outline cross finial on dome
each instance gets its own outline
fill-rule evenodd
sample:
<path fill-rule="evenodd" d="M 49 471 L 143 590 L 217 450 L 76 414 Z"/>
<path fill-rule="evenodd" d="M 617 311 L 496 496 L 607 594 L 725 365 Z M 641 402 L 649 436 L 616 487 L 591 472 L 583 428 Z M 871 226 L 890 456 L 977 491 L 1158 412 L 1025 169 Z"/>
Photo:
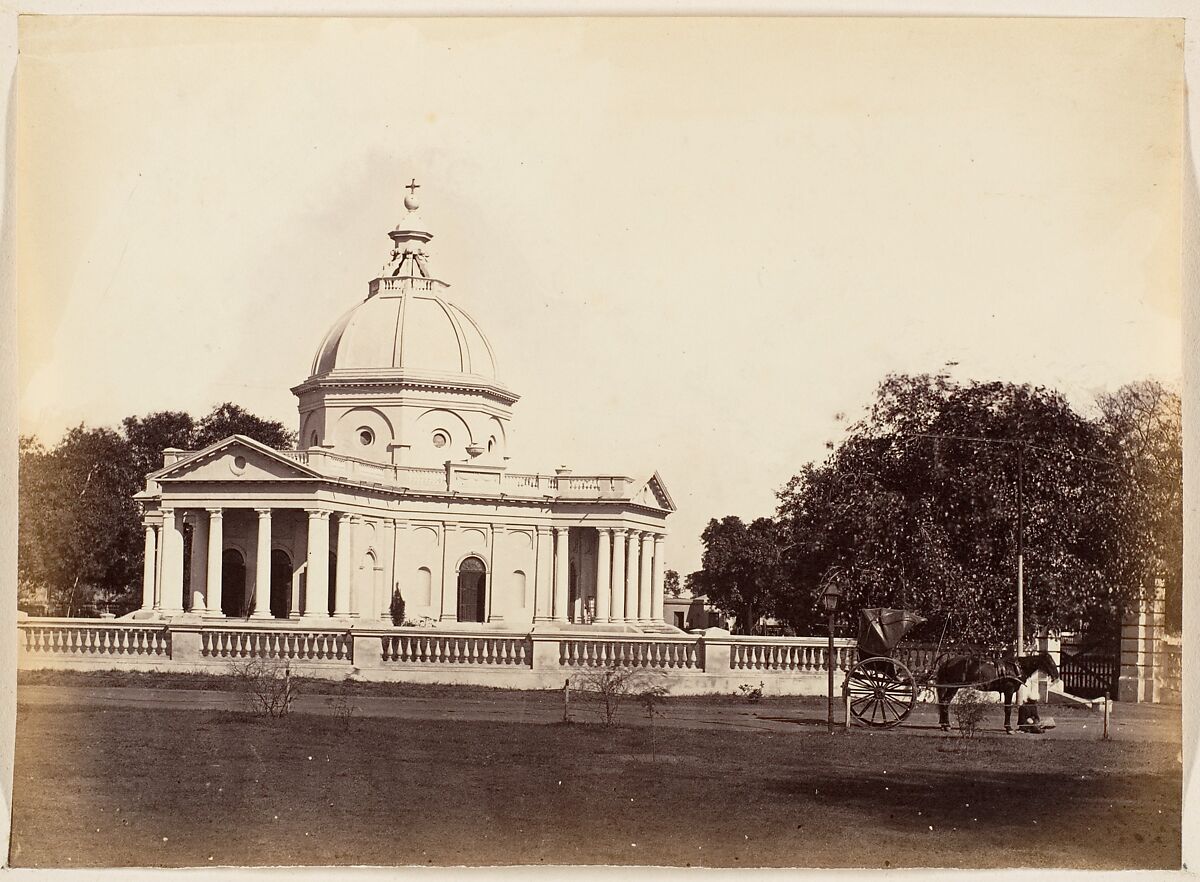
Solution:
<path fill-rule="evenodd" d="M 409 194 L 404 199 L 404 206 L 410 211 L 416 210 L 419 204 L 415 192 L 421 186 L 412 178 L 410 184 L 405 186 L 405 189 L 409 190 Z"/>

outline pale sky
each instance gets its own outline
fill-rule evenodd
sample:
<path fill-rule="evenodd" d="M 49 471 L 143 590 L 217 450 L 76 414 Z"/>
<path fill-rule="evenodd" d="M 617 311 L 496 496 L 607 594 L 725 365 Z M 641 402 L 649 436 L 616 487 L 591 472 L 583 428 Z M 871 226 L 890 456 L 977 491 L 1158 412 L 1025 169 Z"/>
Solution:
<path fill-rule="evenodd" d="M 200 415 L 226 399 L 296 428 L 294 396 L 328 325 L 360 299 L 385 260 L 407 180 L 418 178 L 435 273 L 490 337 L 504 382 L 523 396 L 513 413 L 513 469 L 662 475 L 680 510 L 669 522 L 668 565 L 686 573 L 699 565 L 699 533 L 710 517 L 772 514 L 775 491 L 841 433 L 834 414 L 859 415 L 887 371 L 936 371 L 951 360 L 958 379 L 1029 381 L 1061 389 L 1078 405 L 1135 378 L 1180 378 L 1180 197 L 1183 112 L 1181 24 L 1148 20 L 823 19 L 255 20 L 24 19 L 18 99 L 20 430 L 53 442 L 69 424 L 116 425 L 124 415 L 179 408 Z"/>

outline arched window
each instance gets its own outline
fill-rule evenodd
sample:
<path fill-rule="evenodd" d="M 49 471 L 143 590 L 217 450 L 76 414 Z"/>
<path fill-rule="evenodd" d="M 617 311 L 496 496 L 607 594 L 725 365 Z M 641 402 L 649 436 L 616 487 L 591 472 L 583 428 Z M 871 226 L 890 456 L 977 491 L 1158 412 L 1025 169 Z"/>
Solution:
<path fill-rule="evenodd" d="M 276 618 L 287 618 L 289 613 L 290 600 L 293 569 L 290 557 L 286 552 L 280 549 L 274 549 L 271 554 L 270 577 L 270 602 L 271 614 Z"/>
<path fill-rule="evenodd" d="M 512 575 L 512 602 L 515 608 L 522 609 L 526 609 L 526 586 L 527 582 L 526 575 L 522 570 L 515 570 Z"/>
<path fill-rule="evenodd" d="M 458 586 L 458 620 L 462 622 L 484 622 L 486 615 L 486 568 L 482 560 L 476 557 L 467 557 L 459 567 Z"/>
<path fill-rule="evenodd" d="M 422 567 L 417 570 L 416 579 L 416 589 L 414 597 L 416 604 L 427 606 L 432 602 L 432 578 L 430 569 L 426 567 Z"/>
<path fill-rule="evenodd" d="M 236 549 L 228 548 L 222 553 L 222 595 L 221 609 L 226 616 L 234 618 L 245 617 L 250 613 L 246 596 L 246 569 L 243 555 Z"/>

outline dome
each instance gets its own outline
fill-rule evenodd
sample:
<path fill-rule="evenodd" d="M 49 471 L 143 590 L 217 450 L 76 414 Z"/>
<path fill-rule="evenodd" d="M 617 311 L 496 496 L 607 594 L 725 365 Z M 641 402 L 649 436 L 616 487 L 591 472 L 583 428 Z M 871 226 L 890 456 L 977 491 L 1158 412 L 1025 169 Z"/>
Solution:
<path fill-rule="evenodd" d="M 461 308 L 443 298 L 433 287 L 439 283 L 421 279 L 396 279 L 384 277 L 373 282 L 370 296 L 341 317 L 325 337 L 313 361 L 312 375 L 319 376 L 335 372 L 352 372 L 359 375 L 370 374 L 449 379 L 458 374 L 460 382 L 471 378 L 490 385 L 496 383 L 496 364 L 492 347 L 473 318 Z"/>
<path fill-rule="evenodd" d="M 416 197 L 411 193 L 405 200 L 407 216 L 388 234 L 393 243 L 389 261 L 379 277 L 370 282 L 367 298 L 341 317 L 324 338 L 313 361 L 311 378 L 429 380 L 498 388 L 494 351 L 472 316 L 442 296 L 449 285 L 431 275 L 426 247 L 432 238 L 418 218 Z M 415 193 L 415 180 L 410 188 Z"/>

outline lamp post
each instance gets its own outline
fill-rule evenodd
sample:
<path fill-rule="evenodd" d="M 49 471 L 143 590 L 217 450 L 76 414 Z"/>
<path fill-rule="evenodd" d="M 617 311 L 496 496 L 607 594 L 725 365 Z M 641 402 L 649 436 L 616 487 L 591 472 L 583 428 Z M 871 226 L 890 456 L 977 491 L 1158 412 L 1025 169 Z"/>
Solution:
<path fill-rule="evenodd" d="M 830 580 L 825 587 L 821 596 L 822 607 L 828 615 L 828 649 L 827 658 L 828 680 L 828 698 L 827 717 L 829 734 L 833 734 L 834 728 L 833 710 L 834 702 L 834 679 L 835 657 L 834 636 L 835 618 L 841 594 L 836 580 Z"/>

